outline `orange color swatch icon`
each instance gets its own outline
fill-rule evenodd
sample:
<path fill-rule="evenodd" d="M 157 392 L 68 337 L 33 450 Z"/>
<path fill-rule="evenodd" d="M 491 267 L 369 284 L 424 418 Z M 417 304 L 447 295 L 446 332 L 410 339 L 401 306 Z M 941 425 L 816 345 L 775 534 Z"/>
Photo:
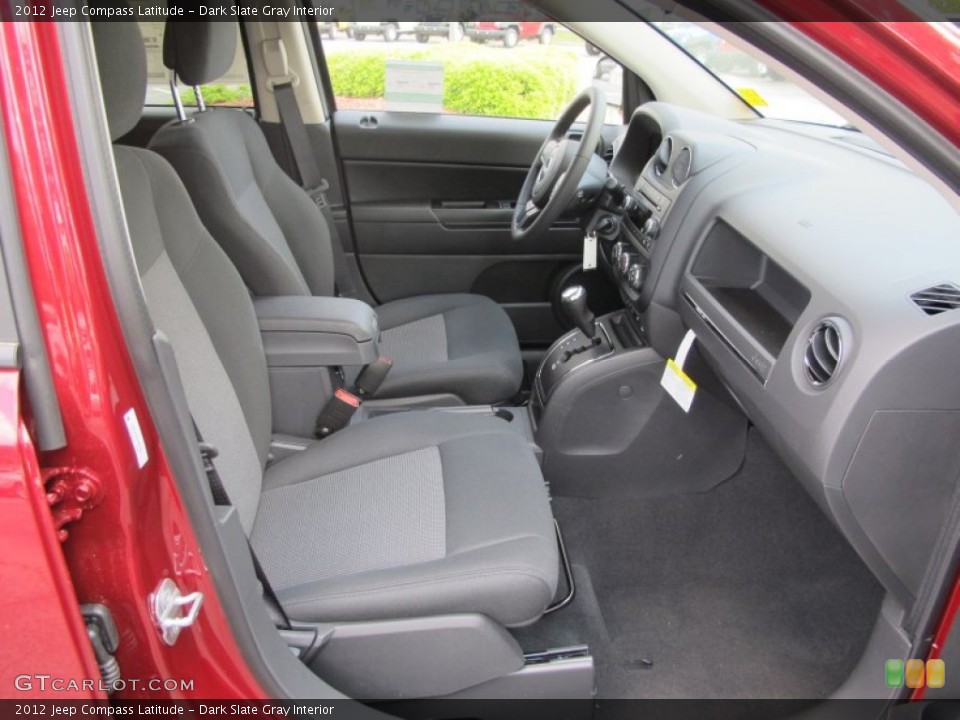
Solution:
<path fill-rule="evenodd" d="M 943 660 L 937 659 L 929 660 L 925 663 L 922 659 L 910 659 L 905 662 L 898 659 L 886 660 L 885 667 L 885 685 L 890 688 L 899 688 L 905 686 L 912 689 L 928 688 L 935 689 L 943 688 L 945 684 L 945 664 Z"/>

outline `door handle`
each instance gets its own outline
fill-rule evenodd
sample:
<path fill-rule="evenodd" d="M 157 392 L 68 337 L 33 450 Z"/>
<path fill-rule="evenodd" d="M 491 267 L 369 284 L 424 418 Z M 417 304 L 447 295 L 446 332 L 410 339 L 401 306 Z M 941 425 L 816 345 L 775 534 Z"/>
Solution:
<path fill-rule="evenodd" d="M 360 128 L 365 129 L 376 129 L 378 126 L 378 119 L 374 116 L 363 116 L 359 123 Z"/>

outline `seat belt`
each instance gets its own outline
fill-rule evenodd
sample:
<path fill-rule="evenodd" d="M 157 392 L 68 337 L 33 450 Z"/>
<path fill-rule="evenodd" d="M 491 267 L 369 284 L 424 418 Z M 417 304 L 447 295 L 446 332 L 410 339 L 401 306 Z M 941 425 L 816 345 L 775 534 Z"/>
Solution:
<path fill-rule="evenodd" d="M 320 210 L 328 226 L 334 266 L 335 283 L 339 295 L 345 297 L 354 297 L 356 292 L 346 255 L 331 209 L 325 194 L 330 184 L 322 177 L 295 95 L 293 81 L 288 73 L 281 82 L 273 85 L 274 93 L 281 124 L 292 153 L 301 185 Z"/>
<path fill-rule="evenodd" d="M 193 421 L 194 431 L 215 506 L 232 506 L 231 501 L 225 487 L 213 461 L 218 454 L 218 450 L 211 444 L 204 442 L 200 431 L 195 421 Z M 292 630 L 290 621 L 267 577 L 252 545 L 247 537 L 247 543 L 257 579 L 261 585 L 266 602 L 281 630 Z"/>

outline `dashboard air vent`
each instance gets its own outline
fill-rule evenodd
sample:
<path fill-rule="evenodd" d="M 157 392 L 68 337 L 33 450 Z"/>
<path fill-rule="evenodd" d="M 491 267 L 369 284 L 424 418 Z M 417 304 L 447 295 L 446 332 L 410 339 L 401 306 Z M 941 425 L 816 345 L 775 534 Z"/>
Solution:
<path fill-rule="evenodd" d="M 823 320 L 812 331 L 804 350 L 804 372 L 809 382 L 815 387 L 820 388 L 826 386 L 834 377 L 843 358 L 843 346 L 841 333 L 837 325 L 832 320 Z"/>
<path fill-rule="evenodd" d="M 945 283 L 916 292 L 910 296 L 912 301 L 926 314 L 932 316 L 960 308 L 960 288 L 951 283 Z"/>
<path fill-rule="evenodd" d="M 678 187 L 684 183 L 689 177 L 692 167 L 692 154 L 689 147 L 683 147 L 678 154 L 673 166 L 672 174 L 674 185 Z"/>
<path fill-rule="evenodd" d="M 668 137 L 664 139 L 656 152 L 654 159 L 654 170 L 657 176 L 662 176 L 666 171 L 672 155 L 673 147 L 672 139 Z"/>

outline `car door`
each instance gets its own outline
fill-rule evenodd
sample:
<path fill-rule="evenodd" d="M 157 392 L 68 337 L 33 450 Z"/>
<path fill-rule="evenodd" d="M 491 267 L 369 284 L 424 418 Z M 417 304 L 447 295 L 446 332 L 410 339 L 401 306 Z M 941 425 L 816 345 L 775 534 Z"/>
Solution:
<path fill-rule="evenodd" d="M 548 346 L 566 327 L 557 310 L 560 291 L 572 282 L 594 283 L 580 271 L 583 234 L 575 218 L 563 218 L 540 238 L 519 243 L 511 239 L 510 222 L 515 200 L 528 170 L 560 110 L 577 91 L 594 80 L 597 59 L 588 55 L 583 40 L 560 28 L 551 46 L 529 43 L 513 48 L 438 37 L 421 44 L 403 38 L 388 45 L 380 41 L 321 40 L 337 109 L 332 112 L 332 137 L 340 162 L 343 197 L 348 206 L 357 259 L 371 293 L 381 302 L 430 293 L 480 293 L 500 303 L 512 318 L 523 346 L 530 348 Z M 611 108 L 605 141 L 597 152 L 607 151 L 622 120 L 620 108 Z M 516 87 L 525 88 L 529 99 L 516 98 Z M 599 288 L 594 300 L 603 310 L 604 300 Z"/>

